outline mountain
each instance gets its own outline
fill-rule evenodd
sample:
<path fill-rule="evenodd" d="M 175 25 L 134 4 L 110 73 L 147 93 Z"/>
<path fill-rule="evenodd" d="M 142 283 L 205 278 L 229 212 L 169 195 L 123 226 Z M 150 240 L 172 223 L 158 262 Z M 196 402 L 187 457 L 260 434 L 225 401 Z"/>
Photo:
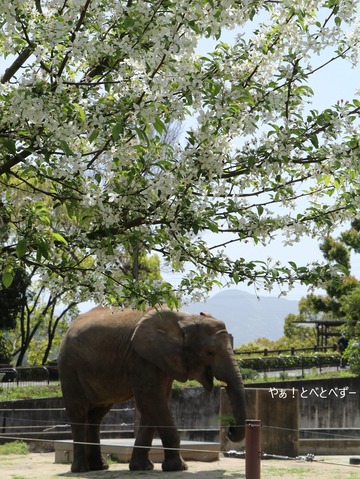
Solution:
<path fill-rule="evenodd" d="M 290 313 L 298 314 L 298 302 L 295 300 L 288 300 L 284 298 L 262 297 L 257 298 L 256 296 L 240 290 L 234 289 L 230 289 L 221 292 L 210 298 L 205 302 L 191 303 L 181 309 L 189 312 L 196 313 L 203 311 L 208 312 L 215 317 L 224 321 L 228 330 L 234 336 L 234 346 L 240 346 L 260 337 L 265 337 L 272 340 L 279 339 L 283 334 L 284 319 Z"/>

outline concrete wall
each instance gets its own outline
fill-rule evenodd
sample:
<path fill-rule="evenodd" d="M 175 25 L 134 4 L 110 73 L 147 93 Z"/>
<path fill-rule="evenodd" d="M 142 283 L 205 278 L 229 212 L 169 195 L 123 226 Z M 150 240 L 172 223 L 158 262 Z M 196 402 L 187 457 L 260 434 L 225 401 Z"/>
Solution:
<path fill-rule="evenodd" d="M 57 439 L 65 439 L 71 437 L 71 433 L 62 398 L 45 398 L 47 399 L 25 400 L 20 400 L 0 402 L 0 442 L 3 443 L 12 437 L 50 440 Z M 134 428 L 134 402 L 130 401 L 126 403 L 115 404 L 112 409 L 104 419 L 102 425 L 103 435 L 106 437 L 132 437 Z"/>
<path fill-rule="evenodd" d="M 297 391 L 285 389 L 281 395 L 271 395 L 268 389 L 250 389 L 246 388 L 247 419 L 259 419 L 261 422 L 261 450 L 266 453 L 294 457 L 298 455 L 299 439 L 298 429 L 299 407 L 299 396 Z M 226 437 L 226 430 L 222 427 L 221 436 L 221 450 L 238 450 L 245 447 L 245 442 L 241 444 L 232 443 Z M 224 388 L 221 391 L 221 416 L 231 416 L 231 410 Z"/>
<path fill-rule="evenodd" d="M 308 452 L 321 453 L 315 447 L 311 436 L 299 441 L 296 430 L 311 430 L 348 429 L 360 430 L 360 378 L 343 378 L 334 380 L 328 379 L 313 381 L 292 381 L 247 385 L 246 393 L 249 419 L 260 419 L 262 423 L 262 450 L 267 453 L 294 456 L 298 453 Z M 35 400 L 0 402 L 0 441 L 5 442 L 11 436 L 41 438 L 52 440 L 70 437 L 70 428 L 64 426 L 68 422 L 61 398 Z M 173 390 L 171 407 L 177 427 L 181 430 L 183 439 L 215 441 L 219 441 L 219 416 L 231 415 L 226 404 L 226 396 L 220 397 L 220 391 L 216 387 L 210 394 L 200 387 L 185 389 Z M 134 402 L 115 405 L 104 421 L 102 427 L 104 437 L 129 437 L 134 429 Z M 360 439 L 355 437 L 346 445 L 345 440 L 334 445 L 334 441 L 323 443 L 322 453 L 335 450 L 341 455 L 341 447 L 354 447 L 359 447 Z M 239 449 L 239 444 L 233 445 L 226 440 L 226 426 L 221 427 L 221 448 Z M 310 449 L 303 451 L 304 443 Z M 331 389 L 339 394 L 330 394 Z M 286 399 L 283 395 L 286 388 Z"/>
<path fill-rule="evenodd" d="M 360 377 L 348 378 L 290 381 L 247 385 L 248 388 L 267 387 L 269 392 L 272 388 L 280 392 L 283 387 L 291 391 L 297 389 L 299 393 L 299 454 L 313 453 L 317 455 L 330 454 L 340 455 L 345 454 L 358 454 L 360 450 Z"/>
<path fill-rule="evenodd" d="M 227 425 L 223 424 L 220 428 L 220 417 L 231 417 L 232 413 L 225 390 L 216 388 L 210 393 L 200 388 L 174 389 L 172 394 L 171 409 L 177 427 L 180 431 L 183 439 L 221 442 L 221 450 L 244 448 L 244 443 L 233 444 L 226 440 Z M 6 403 L 0 403 L 0 439 L 4 443 L 10 436 L 49 440 L 70 438 L 70 427 L 64 427 L 68 422 L 61 398 L 48 399 L 20 401 L 13 401 Z M 298 415 L 297 411 L 298 403 L 297 398 L 289 400 L 276 398 L 269 400 L 269 393 L 267 389 L 248 389 L 246 392 L 248 408 L 248 418 L 257 418 L 262 420 L 265 426 L 262 431 L 263 450 L 276 454 L 296 455 L 297 439 L 296 432 Z M 102 424 L 103 437 L 128 437 L 133 433 L 137 415 L 134 410 L 134 402 L 120 404 L 116 404 L 104 420 Z M 283 432 L 285 427 L 290 428 L 290 431 Z M 281 429 L 272 429 L 277 427 Z"/>
<path fill-rule="evenodd" d="M 348 378 L 290 381 L 256 384 L 246 384 L 247 388 L 275 388 L 279 390 L 283 388 L 292 390 L 293 388 L 299 390 L 299 428 L 303 429 L 330 428 L 335 428 L 339 429 L 348 428 L 356 428 L 360 429 L 360 377 Z"/>
<path fill-rule="evenodd" d="M 202 387 L 196 388 L 173 389 L 170 407 L 173 416 L 177 427 L 183 439 L 198 441 L 203 440 L 213 442 L 218 442 L 219 438 L 220 420 L 219 421 L 220 411 L 220 389 L 215 387 L 211 393 L 206 392 Z"/>

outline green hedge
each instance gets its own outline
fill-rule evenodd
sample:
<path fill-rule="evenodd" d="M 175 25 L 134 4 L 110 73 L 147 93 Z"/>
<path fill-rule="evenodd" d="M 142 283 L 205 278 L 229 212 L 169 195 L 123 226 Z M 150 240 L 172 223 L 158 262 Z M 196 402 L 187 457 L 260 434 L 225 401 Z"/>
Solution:
<path fill-rule="evenodd" d="M 332 355 L 322 355 L 303 356 L 277 356 L 257 358 L 241 358 L 237 357 L 238 364 L 241 369 L 250 369 L 258 371 L 284 370 L 299 369 L 308 369 L 314 367 L 319 368 L 328 366 L 339 367 L 344 364 L 340 355 L 336 354 Z"/>

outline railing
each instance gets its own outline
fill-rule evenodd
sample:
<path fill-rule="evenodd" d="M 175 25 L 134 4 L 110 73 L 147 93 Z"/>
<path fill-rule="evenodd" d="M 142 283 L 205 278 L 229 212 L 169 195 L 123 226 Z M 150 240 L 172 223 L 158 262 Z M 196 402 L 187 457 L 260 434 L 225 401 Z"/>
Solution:
<path fill-rule="evenodd" d="M 344 367 L 346 364 L 345 360 L 338 354 L 334 354 L 332 355 L 293 356 L 272 356 L 252 358 L 237 358 L 240 368 L 243 368 L 255 370 L 259 372 L 265 373 L 273 371 L 281 371 L 285 372 L 291 370 L 300 370 L 303 377 L 305 369 L 317 368 L 321 373 L 324 368 L 335 367 L 338 369 Z"/>
<path fill-rule="evenodd" d="M 308 352 L 312 352 L 317 353 L 321 352 L 334 351 L 334 346 L 317 346 L 315 345 L 311 347 L 297 348 L 292 347 L 285 349 L 276 349 L 272 350 L 267 348 L 256 350 L 235 350 L 235 354 L 238 356 L 255 356 L 253 355 L 268 356 L 286 354 L 290 353 L 290 355 L 295 356 L 299 353 Z"/>
<path fill-rule="evenodd" d="M 37 383 L 44 382 L 48 384 L 52 381 L 58 381 L 58 371 L 56 366 L 44 366 L 26 367 L 22 367 L 0 366 L 0 384 L 12 383 L 16 383 L 18 385 L 21 383 Z"/>
<path fill-rule="evenodd" d="M 240 367 L 253 370 L 264 373 L 275 371 L 301 370 L 303 377 L 305 369 L 317 368 L 321 373 L 324 368 L 331 367 L 341 368 L 345 366 L 346 362 L 340 354 L 336 353 L 329 355 L 316 354 L 303 356 L 293 354 L 292 349 L 276 350 L 277 353 L 291 352 L 291 355 L 274 355 L 275 351 L 272 350 L 260 357 L 240 357 L 243 353 L 236 352 L 235 355 Z M 57 367 L 54 365 L 48 366 L 22 367 L 0 366 L 0 387 L 6 384 L 35 384 L 44 383 L 48 384 L 51 382 L 59 380 Z M 296 352 L 309 350 L 313 351 L 313 348 L 296 349 Z M 323 348 L 318 348 L 317 351 L 325 350 Z M 259 354 L 258 350 L 255 354 Z"/>

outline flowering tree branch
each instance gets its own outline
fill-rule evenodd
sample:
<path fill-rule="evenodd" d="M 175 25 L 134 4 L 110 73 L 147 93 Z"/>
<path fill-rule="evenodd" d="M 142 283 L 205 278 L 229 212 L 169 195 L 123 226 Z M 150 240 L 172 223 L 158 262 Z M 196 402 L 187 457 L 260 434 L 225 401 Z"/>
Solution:
<path fill-rule="evenodd" d="M 56 291 L 63 288 L 74 292 L 74 300 L 97 296 L 98 300 L 124 301 L 176 302 L 178 293 L 206 292 L 219 281 L 270 284 L 319 281 L 328 273 L 319 265 L 296 265 L 228 257 L 227 246 L 249 242 L 266 245 L 281 234 L 289 245 L 308 235 L 322 237 L 354 214 L 358 206 L 359 120 L 360 102 L 357 95 L 316 110 L 312 81 L 329 66 L 345 61 L 358 65 L 360 30 L 357 21 L 357 2 L 351 0 L 317 1 L 217 1 L 193 0 L 147 2 L 103 0 L 65 0 L 61 2 L 0 1 L 0 19 L 4 28 L 0 34 L 0 54 L 8 63 L 0 82 L 0 237 L 3 241 L 0 268 L 3 283 L 9 284 L 17 265 L 36 266 L 42 279 Z M 177 292 L 167 283 L 140 279 L 136 284 L 130 270 L 120 269 L 119 258 L 138 248 L 145 253 L 158 252 L 168 267 L 183 274 Z M 212 52 L 198 52 L 198 41 L 205 37 L 218 41 Z M 182 133 L 175 143 L 168 134 L 174 121 L 182 123 Z M 223 30 L 239 32 L 231 44 L 223 42 Z M 209 245 L 205 239 L 209 232 L 217 238 Z"/>

